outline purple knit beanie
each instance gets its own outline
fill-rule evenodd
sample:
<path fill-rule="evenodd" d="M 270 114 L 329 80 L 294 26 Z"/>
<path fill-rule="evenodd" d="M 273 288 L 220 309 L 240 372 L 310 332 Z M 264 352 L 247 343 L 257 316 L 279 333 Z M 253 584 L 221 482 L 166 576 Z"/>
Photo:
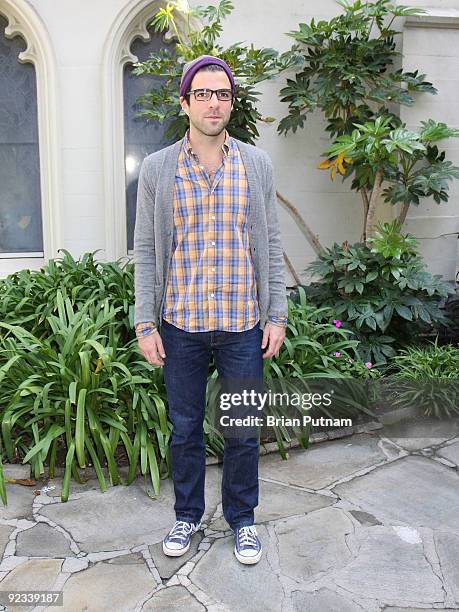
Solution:
<path fill-rule="evenodd" d="M 185 64 L 184 66 L 180 85 L 179 94 L 182 98 L 188 92 L 192 81 L 197 71 L 208 65 L 217 65 L 222 67 L 225 71 L 230 81 L 233 97 L 235 93 L 235 84 L 234 77 L 229 67 L 224 60 L 210 55 L 203 55 Z"/>

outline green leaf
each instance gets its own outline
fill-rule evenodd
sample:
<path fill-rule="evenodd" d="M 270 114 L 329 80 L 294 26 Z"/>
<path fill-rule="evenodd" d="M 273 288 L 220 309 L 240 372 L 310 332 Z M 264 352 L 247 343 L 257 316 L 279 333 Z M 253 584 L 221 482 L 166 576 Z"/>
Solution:
<path fill-rule="evenodd" d="M 365 278 L 365 282 L 368 283 L 374 280 L 378 277 L 378 272 L 376 271 L 371 271 L 369 272 L 368 272 Z"/>
<path fill-rule="evenodd" d="M 68 449 L 66 456 L 64 475 L 63 479 L 61 495 L 61 502 L 68 502 L 69 493 L 70 477 L 72 468 L 73 460 L 75 449 L 75 443 L 72 441 Z"/>
<path fill-rule="evenodd" d="M 91 440 L 89 435 L 85 441 L 87 447 L 97 476 L 100 488 L 103 492 L 107 491 L 107 487 L 101 464 L 98 457 Z"/>
<path fill-rule="evenodd" d="M 146 449 L 147 453 L 151 479 L 154 489 L 156 495 L 159 495 L 160 491 L 160 481 L 158 465 L 155 453 L 154 448 L 150 440 L 147 440 L 146 445 Z"/>
<path fill-rule="evenodd" d="M 3 471 L 3 462 L 2 464 L 3 459 L 0 453 L 0 497 L 2 500 L 4 506 L 8 505 L 7 504 L 7 496 L 5 484 L 5 479 Z"/>
<path fill-rule="evenodd" d="M 422 128 L 420 132 L 420 135 L 423 142 L 432 142 L 443 139 L 451 137 L 459 137 L 459 130 L 455 128 L 449 128 L 445 123 L 441 122 L 437 122 L 431 119 L 421 122 Z"/>
<path fill-rule="evenodd" d="M 76 404 L 76 399 L 77 381 L 72 381 L 69 386 L 68 396 L 69 396 L 70 401 L 72 404 Z"/>
<path fill-rule="evenodd" d="M 387 139 L 382 139 L 382 144 L 386 146 L 386 149 L 390 152 L 396 149 L 404 151 L 410 154 L 417 150 L 422 151 L 427 150 L 423 143 L 419 141 L 419 137 L 417 133 L 413 132 L 402 127 L 400 127 L 392 131 Z"/>
<path fill-rule="evenodd" d="M 49 428 L 45 436 L 26 453 L 22 462 L 24 464 L 28 462 L 35 456 L 40 452 L 45 451 L 45 457 L 47 454 L 47 452 L 52 441 L 59 436 L 65 431 L 64 427 L 60 426 L 56 423 L 53 423 Z"/>
<path fill-rule="evenodd" d="M 377 328 L 377 324 L 375 318 L 372 316 L 365 319 L 365 322 L 372 330 L 376 330 Z"/>
<path fill-rule="evenodd" d="M 81 389 L 78 395 L 78 399 L 76 416 L 75 439 L 75 446 L 78 463 L 81 468 L 85 468 L 85 454 L 84 450 L 85 446 L 85 425 L 86 413 L 85 408 L 87 389 Z"/>
<path fill-rule="evenodd" d="M 410 321 L 413 319 L 412 313 L 410 309 L 400 304 L 395 304 L 395 309 L 397 313 L 398 314 L 403 318 Z"/>

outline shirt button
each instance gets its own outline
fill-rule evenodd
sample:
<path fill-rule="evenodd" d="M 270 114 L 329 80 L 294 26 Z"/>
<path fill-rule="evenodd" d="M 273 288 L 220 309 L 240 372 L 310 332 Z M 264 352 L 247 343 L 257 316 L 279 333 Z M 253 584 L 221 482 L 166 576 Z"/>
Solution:
<path fill-rule="evenodd" d="M 215 268 L 212 268 L 212 271 L 215 272 Z"/>
<path fill-rule="evenodd" d="M 215 215 L 212 215 L 212 219 L 216 220 L 215 219 Z"/>
<path fill-rule="evenodd" d="M 212 293 L 210 294 L 213 299 L 215 297 L 214 293 Z"/>
<path fill-rule="evenodd" d="M 215 245 L 215 241 L 212 241 L 211 244 L 214 245 Z"/>

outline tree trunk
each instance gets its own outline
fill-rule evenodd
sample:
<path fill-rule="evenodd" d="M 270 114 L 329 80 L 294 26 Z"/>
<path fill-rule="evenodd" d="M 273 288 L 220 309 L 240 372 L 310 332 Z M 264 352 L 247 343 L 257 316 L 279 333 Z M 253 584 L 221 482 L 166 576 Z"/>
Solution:
<path fill-rule="evenodd" d="M 366 231 L 365 231 L 368 212 L 369 206 L 368 194 L 366 188 L 362 187 L 359 191 L 362 197 L 364 213 L 363 218 L 363 229 L 361 237 L 361 242 L 365 242 L 366 240 Z"/>
<path fill-rule="evenodd" d="M 283 251 L 283 253 L 284 259 L 289 270 L 295 281 L 296 285 L 302 285 L 301 280 L 297 273 L 296 272 L 290 260 L 285 251 Z"/>
<path fill-rule="evenodd" d="M 277 191 L 276 194 L 281 203 L 282 203 L 294 219 L 302 231 L 307 240 L 317 255 L 325 252 L 325 250 L 320 243 L 316 236 L 309 227 L 304 220 L 296 207 Z"/>
<path fill-rule="evenodd" d="M 377 170 L 375 177 L 375 181 L 374 186 L 372 191 L 366 220 L 365 231 L 365 241 L 367 242 L 372 235 L 375 221 L 375 215 L 381 191 L 382 180 L 383 176 L 382 174 L 382 170 Z"/>
<path fill-rule="evenodd" d="M 398 218 L 398 222 L 402 225 L 403 225 L 406 219 L 407 213 L 409 209 L 410 205 L 410 203 L 404 203 L 402 206 L 400 214 Z"/>

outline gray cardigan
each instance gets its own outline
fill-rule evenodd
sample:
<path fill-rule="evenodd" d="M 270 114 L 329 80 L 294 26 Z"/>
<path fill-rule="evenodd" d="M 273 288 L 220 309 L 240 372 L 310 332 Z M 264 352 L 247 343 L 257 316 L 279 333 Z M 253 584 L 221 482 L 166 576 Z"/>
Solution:
<path fill-rule="evenodd" d="M 135 310 L 134 323 L 152 321 L 161 327 L 161 315 L 166 292 L 169 267 L 172 255 L 173 221 L 173 193 L 176 170 L 182 139 L 175 143 L 146 157 L 141 166 L 138 185 L 136 221 L 134 235 L 135 291 Z M 276 193 L 273 181 L 272 163 L 266 152 L 235 139 L 240 151 L 249 183 L 250 199 L 248 222 L 249 239 L 257 286 L 260 315 L 260 327 L 262 330 L 269 315 L 288 316 L 283 254 L 276 205 Z"/>

